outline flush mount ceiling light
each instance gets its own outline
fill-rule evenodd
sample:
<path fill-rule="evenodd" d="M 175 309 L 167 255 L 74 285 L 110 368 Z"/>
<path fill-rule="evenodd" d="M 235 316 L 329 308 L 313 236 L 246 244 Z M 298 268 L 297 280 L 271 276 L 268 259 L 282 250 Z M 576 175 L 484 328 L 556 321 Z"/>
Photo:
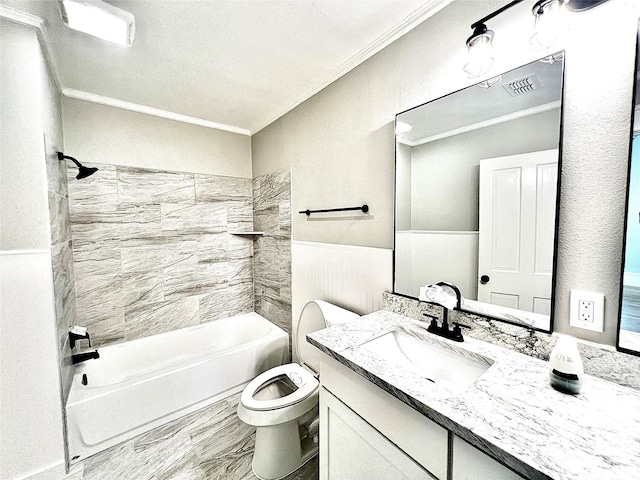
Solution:
<path fill-rule="evenodd" d="M 533 49 L 549 49 L 557 39 L 564 28 L 564 0 L 538 0 L 531 11 L 535 18 L 534 23 L 534 33 L 530 39 L 530 43 Z"/>
<path fill-rule="evenodd" d="M 61 13 L 63 21 L 69 28 L 86 33 L 110 42 L 129 47 L 133 42 L 135 35 L 135 27 L 134 16 L 130 13 L 115 7 L 101 0 L 60 0 Z"/>

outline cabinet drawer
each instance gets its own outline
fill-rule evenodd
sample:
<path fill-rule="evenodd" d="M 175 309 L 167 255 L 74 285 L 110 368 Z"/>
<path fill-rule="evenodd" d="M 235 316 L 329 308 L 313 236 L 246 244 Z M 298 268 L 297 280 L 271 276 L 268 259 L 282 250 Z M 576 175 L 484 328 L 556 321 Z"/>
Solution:
<path fill-rule="evenodd" d="M 447 480 L 448 438 L 448 431 L 346 367 L 328 356 L 323 355 L 320 371 L 320 381 L 324 387 L 388 439 L 439 480 Z"/>

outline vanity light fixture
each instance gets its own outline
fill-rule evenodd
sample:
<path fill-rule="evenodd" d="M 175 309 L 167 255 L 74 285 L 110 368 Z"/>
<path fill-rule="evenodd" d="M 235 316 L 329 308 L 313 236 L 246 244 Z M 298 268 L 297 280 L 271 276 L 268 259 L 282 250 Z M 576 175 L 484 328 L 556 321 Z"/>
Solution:
<path fill-rule="evenodd" d="M 70 28 L 119 45 L 130 46 L 133 42 L 135 35 L 135 19 L 131 13 L 113 6 L 101 0 L 59 0 L 62 21 Z"/>
<path fill-rule="evenodd" d="M 534 33 L 530 39 L 530 43 L 533 49 L 546 49 L 550 48 L 562 32 L 564 25 L 564 0 L 538 0 L 531 11 L 534 16 Z"/>
<path fill-rule="evenodd" d="M 486 22 L 509 8 L 523 1 L 524 0 L 514 0 L 486 16 L 471 25 L 473 32 L 471 36 L 466 40 L 466 45 L 468 49 L 468 60 L 463 69 L 469 77 L 478 77 L 489 71 L 492 68 L 494 61 L 492 54 L 492 41 L 495 33 L 487 28 Z"/>
<path fill-rule="evenodd" d="M 567 8 L 572 11 L 578 12 L 590 9 L 608 1 L 609 0 L 567 0 Z"/>
<path fill-rule="evenodd" d="M 395 132 L 396 136 L 401 135 L 410 131 L 413 127 L 409 124 L 401 121 L 397 121 L 396 123 Z"/>
<path fill-rule="evenodd" d="M 492 41 L 495 33 L 491 30 L 487 29 L 486 25 L 482 23 L 476 26 L 472 35 L 467 39 L 466 43 L 468 50 L 468 60 L 463 69 L 469 77 L 478 77 L 490 70 L 493 65 L 494 61 L 492 54 Z"/>
<path fill-rule="evenodd" d="M 493 77 L 483 81 L 477 83 L 476 86 L 483 88 L 490 88 L 497 85 L 501 84 L 502 80 L 502 75 L 498 75 L 498 76 Z"/>

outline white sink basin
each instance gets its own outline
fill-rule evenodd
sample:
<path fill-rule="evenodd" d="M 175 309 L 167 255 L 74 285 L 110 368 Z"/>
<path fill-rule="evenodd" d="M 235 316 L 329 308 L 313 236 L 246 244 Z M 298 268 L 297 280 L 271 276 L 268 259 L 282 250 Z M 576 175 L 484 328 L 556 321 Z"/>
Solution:
<path fill-rule="evenodd" d="M 430 380 L 436 384 L 455 391 L 461 391 L 467 388 L 485 372 L 494 362 L 490 359 L 434 339 L 415 337 L 401 330 L 395 330 L 362 344 L 360 348 L 366 350 L 403 369 L 412 371 L 422 377 Z"/>

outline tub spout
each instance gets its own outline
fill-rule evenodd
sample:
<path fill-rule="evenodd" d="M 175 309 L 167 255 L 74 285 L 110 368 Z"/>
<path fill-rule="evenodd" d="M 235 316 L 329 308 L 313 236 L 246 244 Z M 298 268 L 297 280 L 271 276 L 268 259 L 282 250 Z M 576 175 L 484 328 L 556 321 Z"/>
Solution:
<path fill-rule="evenodd" d="M 99 351 L 95 350 L 94 351 L 86 352 L 72 355 L 72 364 L 76 364 L 92 359 L 96 359 L 100 357 L 98 352 Z"/>

